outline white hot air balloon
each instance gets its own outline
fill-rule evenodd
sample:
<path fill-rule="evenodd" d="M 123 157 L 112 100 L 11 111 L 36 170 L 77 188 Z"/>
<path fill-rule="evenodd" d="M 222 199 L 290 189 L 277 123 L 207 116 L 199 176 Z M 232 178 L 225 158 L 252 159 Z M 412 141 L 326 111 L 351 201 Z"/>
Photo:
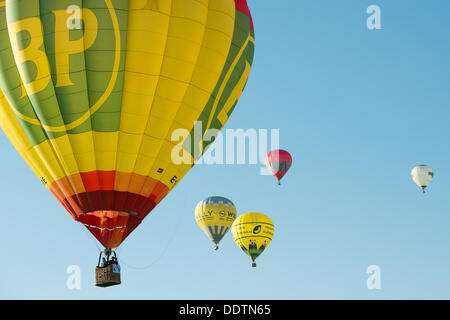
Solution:
<path fill-rule="evenodd" d="M 425 189 L 429 184 L 432 180 L 433 176 L 434 176 L 432 168 L 426 165 L 420 165 L 413 168 L 413 169 L 411 173 L 412 178 L 415 183 L 423 190 L 423 193 L 425 193 Z"/>

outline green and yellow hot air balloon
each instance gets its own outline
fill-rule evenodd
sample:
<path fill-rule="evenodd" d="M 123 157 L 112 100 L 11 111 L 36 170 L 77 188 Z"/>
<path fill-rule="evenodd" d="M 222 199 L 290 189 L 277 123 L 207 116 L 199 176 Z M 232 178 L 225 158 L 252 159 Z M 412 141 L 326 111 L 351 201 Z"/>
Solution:
<path fill-rule="evenodd" d="M 274 234 L 274 225 L 271 219 L 265 215 L 260 213 L 251 212 L 240 216 L 235 220 L 232 226 L 232 231 L 233 237 L 236 243 L 253 261 L 252 266 L 256 267 L 255 261 L 269 245 L 273 238 Z"/>
<path fill-rule="evenodd" d="M 236 218 L 237 214 L 236 208 L 232 201 L 223 197 L 215 196 L 213 197 L 209 197 L 199 202 L 195 210 L 195 217 L 198 225 L 215 245 L 215 250 L 218 250 L 218 245 L 219 243 L 231 227 Z"/>
<path fill-rule="evenodd" d="M 245 0 L 10 0 L 0 2 L 0 126 L 43 183 L 49 189 L 76 221 L 81 223 L 108 249 L 117 248 L 124 240 L 187 173 L 204 152 L 209 143 L 193 139 L 195 124 L 200 123 L 200 138 L 210 129 L 221 130 L 236 106 L 249 77 L 254 51 L 254 33 L 251 15 Z"/>

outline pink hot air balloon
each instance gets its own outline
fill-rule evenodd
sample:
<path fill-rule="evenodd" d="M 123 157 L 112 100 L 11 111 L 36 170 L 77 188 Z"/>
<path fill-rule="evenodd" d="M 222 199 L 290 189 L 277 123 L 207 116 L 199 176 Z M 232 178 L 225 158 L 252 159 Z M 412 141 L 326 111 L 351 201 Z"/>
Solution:
<path fill-rule="evenodd" d="M 278 181 L 278 185 L 280 185 L 280 181 L 286 173 L 290 168 L 292 164 L 292 156 L 287 151 L 283 150 L 273 150 L 269 152 L 266 158 L 266 164 L 267 168 L 271 171 Z"/>

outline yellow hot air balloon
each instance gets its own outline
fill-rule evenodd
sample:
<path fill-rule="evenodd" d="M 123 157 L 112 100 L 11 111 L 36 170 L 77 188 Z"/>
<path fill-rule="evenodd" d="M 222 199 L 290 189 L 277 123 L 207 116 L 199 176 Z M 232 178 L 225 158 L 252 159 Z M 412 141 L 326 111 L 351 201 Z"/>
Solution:
<path fill-rule="evenodd" d="M 83 224 L 108 249 L 117 248 L 125 239 L 186 174 L 203 153 L 209 143 L 193 139 L 195 124 L 200 122 L 200 138 L 210 129 L 222 129 L 233 111 L 249 77 L 254 51 L 254 29 L 246 0 L 10 0 L 0 2 L 0 126 L 43 183 L 63 205 L 75 220 Z"/>
<path fill-rule="evenodd" d="M 213 197 L 209 197 L 199 202 L 195 210 L 195 217 L 198 225 L 204 232 L 216 245 L 214 249 L 218 251 L 218 244 L 231 227 L 236 218 L 237 214 L 236 207 L 229 199 L 221 197 L 215 196 Z"/>
<path fill-rule="evenodd" d="M 265 215 L 260 213 L 251 212 L 240 216 L 235 220 L 232 226 L 232 231 L 233 237 L 236 243 L 253 261 L 252 266 L 256 267 L 255 259 L 268 247 L 274 236 L 274 225 L 271 219 Z"/>

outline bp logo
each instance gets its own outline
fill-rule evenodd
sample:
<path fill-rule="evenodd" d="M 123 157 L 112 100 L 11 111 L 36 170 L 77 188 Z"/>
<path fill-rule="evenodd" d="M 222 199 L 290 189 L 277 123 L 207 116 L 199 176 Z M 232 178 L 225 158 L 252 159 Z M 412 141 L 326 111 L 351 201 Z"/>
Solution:
<path fill-rule="evenodd" d="M 262 228 L 261 225 L 256 226 L 253 230 L 253 234 L 258 234 L 260 233 Z"/>
<path fill-rule="evenodd" d="M 110 102 L 114 98 L 110 98 L 118 83 L 118 72 L 123 63 L 121 57 L 122 43 L 120 31 L 121 24 L 111 0 L 104 0 L 103 6 L 108 14 L 99 15 L 94 9 L 74 7 L 71 11 L 62 5 L 54 7 L 49 15 L 31 19 L 23 12 L 17 8 L 19 2 L 11 2 L 11 9 L 19 13 L 8 21 L 10 45 L 9 63 L 17 66 L 13 70 L 15 82 L 8 89 L 11 106 L 16 116 L 28 124 L 41 126 L 48 132 L 63 133 L 81 126 L 95 113 Z M 90 52 L 98 54 L 107 48 L 112 54 L 102 56 L 102 70 L 109 72 L 98 73 L 85 71 L 94 68 L 94 63 L 85 57 L 94 56 Z M 70 24 L 75 21 L 84 28 L 72 28 Z M 99 93 L 87 97 L 86 90 Z M 33 107 L 23 101 L 27 101 L 32 97 Z M 59 54 L 47 54 L 53 50 Z M 2 59 L 7 59 L 3 53 Z M 12 90 L 19 87 L 22 90 Z M 86 80 L 89 72 L 89 81 Z M 46 47 L 48 51 L 41 49 Z"/>

